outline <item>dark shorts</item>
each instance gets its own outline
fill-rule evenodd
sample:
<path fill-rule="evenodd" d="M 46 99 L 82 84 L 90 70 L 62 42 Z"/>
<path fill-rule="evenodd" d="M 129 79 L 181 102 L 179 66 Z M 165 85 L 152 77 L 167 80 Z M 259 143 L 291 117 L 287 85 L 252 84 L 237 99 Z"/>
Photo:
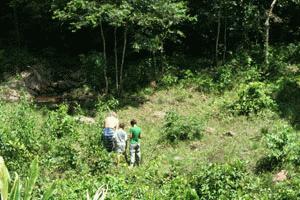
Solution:
<path fill-rule="evenodd" d="M 113 140 L 114 130 L 111 128 L 104 128 L 103 131 L 103 142 L 104 146 L 107 150 L 108 151 L 110 152 L 113 151 L 114 146 L 113 144 Z"/>

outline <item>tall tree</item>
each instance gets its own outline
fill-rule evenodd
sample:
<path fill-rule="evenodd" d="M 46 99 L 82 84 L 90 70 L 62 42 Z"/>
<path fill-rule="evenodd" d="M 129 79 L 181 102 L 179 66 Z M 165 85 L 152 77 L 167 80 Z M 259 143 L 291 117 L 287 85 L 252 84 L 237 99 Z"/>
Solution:
<path fill-rule="evenodd" d="M 79 30 L 83 27 L 96 28 L 100 26 L 104 55 L 107 55 L 106 37 L 104 36 L 103 23 L 108 25 L 104 27 L 108 29 L 113 29 L 113 52 L 114 61 L 116 90 L 119 92 L 123 87 L 123 76 L 126 53 L 129 43 L 133 44 L 132 48 L 137 51 L 142 50 L 147 50 L 153 53 L 159 52 L 163 52 L 164 46 L 164 42 L 167 40 L 176 40 L 180 36 L 184 36 L 183 32 L 179 29 L 178 25 L 186 21 L 191 21 L 194 19 L 188 15 L 188 9 L 185 1 L 163 0 L 143 0 L 135 1 L 127 0 L 107 1 L 101 2 L 94 0 L 71 0 L 62 8 L 55 9 L 53 17 L 69 24 L 73 31 Z M 120 36 L 119 31 L 122 31 L 121 37 L 123 41 L 120 46 L 118 42 Z M 128 42 L 128 34 L 130 36 L 131 42 Z M 119 49 L 121 49 L 121 61 L 119 54 Z M 107 70 L 107 66 L 103 69 Z"/>

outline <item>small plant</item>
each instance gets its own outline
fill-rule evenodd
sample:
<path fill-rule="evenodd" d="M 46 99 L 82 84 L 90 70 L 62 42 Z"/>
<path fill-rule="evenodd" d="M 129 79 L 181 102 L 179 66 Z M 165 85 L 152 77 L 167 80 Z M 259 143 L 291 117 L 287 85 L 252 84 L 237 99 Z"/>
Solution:
<path fill-rule="evenodd" d="M 203 122 L 194 117 L 187 117 L 178 115 L 176 112 L 168 112 L 166 116 L 164 127 L 164 131 L 166 139 L 172 142 L 176 142 L 180 140 L 186 140 L 199 139 L 203 136 L 202 134 L 203 126 Z"/>
<path fill-rule="evenodd" d="M 264 109 L 273 109 L 277 106 L 276 105 L 275 101 L 271 98 L 271 90 L 268 86 L 267 84 L 260 82 L 252 82 L 250 83 L 242 86 L 238 93 L 238 95 L 239 99 L 230 106 L 234 111 L 241 115 L 248 115 L 251 113 L 256 113 Z"/>
<path fill-rule="evenodd" d="M 94 195 L 92 199 L 90 196 L 88 191 L 87 193 L 87 200 L 104 200 L 106 198 L 107 190 L 107 189 L 102 186 L 101 187 L 100 186 Z"/>
<path fill-rule="evenodd" d="M 241 162 L 236 162 L 232 164 L 222 164 L 224 165 L 216 164 L 211 164 L 202 167 L 199 171 L 199 173 L 194 176 L 191 184 L 193 188 L 195 188 L 200 200 L 227 199 L 246 199 L 242 197 L 249 193 L 254 184 L 253 180 L 251 180 L 251 176 L 247 173 L 244 164 Z"/>
<path fill-rule="evenodd" d="M 105 62 L 104 57 L 102 54 L 96 52 L 92 52 L 86 55 L 80 55 L 80 60 L 82 64 L 83 72 L 84 70 L 86 79 L 90 85 L 96 87 L 96 89 L 102 88 L 100 87 L 105 84 L 103 80 L 104 80 L 103 76 L 104 78 L 103 70 L 105 66 Z"/>
<path fill-rule="evenodd" d="M 64 104 L 60 106 L 57 111 L 51 111 L 49 114 L 48 121 L 47 119 L 46 126 L 46 131 L 50 133 L 52 135 L 50 136 L 54 136 L 57 138 L 61 138 L 65 136 L 74 134 L 75 132 L 75 121 L 72 117 L 68 115 L 68 106 L 65 104 Z"/>
<path fill-rule="evenodd" d="M 101 123 L 103 122 L 105 115 L 108 112 L 116 109 L 119 105 L 119 101 L 115 98 L 111 96 L 105 96 L 107 97 L 100 98 L 99 97 L 98 102 L 96 106 L 98 117 L 98 122 Z"/>
<path fill-rule="evenodd" d="M 33 190 L 38 177 L 39 173 L 38 159 L 37 158 L 33 160 L 30 166 L 29 172 L 29 176 L 26 179 L 25 185 L 23 190 L 21 190 L 21 182 L 19 177 L 18 174 L 15 174 L 15 179 L 12 187 L 9 194 L 8 195 L 10 177 L 7 169 L 4 162 L 3 158 L 0 155 L 0 185 L 1 199 L 4 200 L 28 200 L 33 199 Z M 46 191 L 41 199 L 46 200 L 50 199 L 55 190 L 55 186 L 53 183 L 52 186 Z"/>
<path fill-rule="evenodd" d="M 266 146 L 267 144 L 268 152 L 267 157 L 271 158 L 275 158 L 279 163 L 290 163 L 299 166 L 300 164 L 300 146 L 299 148 L 300 141 L 296 133 L 291 127 L 287 125 L 282 125 L 284 126 L 278 126 L 272 131 L 268 132 L 265 136 Z"/>
<path fill-rule="evenodd" d="M 6 157 L 8 161 L 7 166 L 12 169 L 15 170 L 28 167 L 25 165 L 29 164 L 28 160 L 32 160 L 35 154 L 39 151 L 40 147 L 40 135 L 37 130 L 36 118 L 34 118 L 32 106 L 26 101 L 24 100 L 17 105 L 11 108 L 10 112 L 8 107 L 3 107 L 3 109 L 0 113 L 0 150 L 2 155 Z"/>
<path fill-rule="evenodd" d="M 171 86 L 177 83 L 178 81 L 178 77 L 170 73 L 166 74 L 161 78 L 160 83 L 162 86 L 167 86 L 165 87 Z"/>
<path fill-rule="evenodd" d="M 234 79 L 233 74 L 233 70 L 231 66 L 229 66 L 225 65 L 225 66 L 220 67 L 217 72 L 217 77 L 216 75 L 215 81 L 217 84 L 220 91 L 223 91 L 225 89 L 231 89 L 233 86 Z"/>

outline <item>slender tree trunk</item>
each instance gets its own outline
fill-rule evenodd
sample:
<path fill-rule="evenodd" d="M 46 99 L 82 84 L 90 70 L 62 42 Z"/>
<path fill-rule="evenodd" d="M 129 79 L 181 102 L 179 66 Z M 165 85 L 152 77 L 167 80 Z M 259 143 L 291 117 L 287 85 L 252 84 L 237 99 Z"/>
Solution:
<path fill-rule="evenodd" d="M 105 80 L 105 94 L 108 94 L 108 90 L 109 86 L 107 74 L 107 61 L 106 46 L 106 41 L 103 29 L 102 23 L 100 20 L 100 28 L 102 41 L 103 49 L 104 65 L 103 71 Z"/>
<path fill-rule="evenodd" d="M 125 59 L 126 50 L 127 42 L 127 27 L 125 27 L 124 34 L 124 39 L 123 37 L 124 41 L 123 48 L 122 57 L 120 69 L 120 81 L 119 79 L 120 87 L 120 92 L 123 88 L 123 71 Z"/>
<path fill-rule="evenodd" d="M 16 37 L 17 45 L 19 49 L 21 46 L 21 39 L 20 32 L 19 23 L 18 16 L 17 7 L 15 4 L 13 7 L 13 17 L 15 29 Z"/>
<path fill-rule="evenodd" d="M 278 0 L 273 0 L 269 10 L 267 14 L 267 18 L 265 22 L 266 33 L 265 34 L 265 63 L 268 68 L 269 65 L 269 40 L 270 24 L 270 19 L 272 15 L 273 11 L 274 8 L 277 1 Z"/>
<path fill-rule="evenodd" d="M 114 30 L 114 46 L 115 62 L 115 76 L 116 86 L 116 90 L 119 91 L 119 83 L 118 79 L 119 81 L 118 66 L 118 59 L 117 44 L 117 27 L 115 27 Z"/>
<path fill-rule="evenodd" d="M 155 52 L 151 52 L 152 56 L 152 60 L 153 68 L 154 69 L 153 72 L 153 74 L 154 72 L 153 77 L 156 79 L 158 75 L 157 74 L 158 69 L 157 68 L 156 59 Z"/>
<path fill-rule="evenodd" d="M 225 16 L 224 29 L 224 44 L 223 59 L 223 64 L 225 62 L 227 47 L 227 19 Z"/>
<path fill-rule="evenodd" d="M 221 12 L 219 9 L 218 14 L 218 18 L 217 33 L 216 38 L 215 53 L 216 65 L 218 65 L 218 61 L 219 47 L 220 30 L 221 26 Z"/>

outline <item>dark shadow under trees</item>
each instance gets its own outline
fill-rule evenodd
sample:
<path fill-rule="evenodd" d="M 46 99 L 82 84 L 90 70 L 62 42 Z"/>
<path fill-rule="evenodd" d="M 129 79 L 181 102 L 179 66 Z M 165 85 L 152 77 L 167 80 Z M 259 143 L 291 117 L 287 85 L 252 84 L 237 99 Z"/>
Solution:
<path fill-rule="evenodd" d="M 276 96 L 276 101 L 278 105 L 280 116 L 288 120 L 292 124 L 295 129 L 299 130 L 300 128 L 300 87 L 299 82 L 298 84 L 296 80 L 287 80 L 283 81 L 282 86 L 281 84 L 280 89 Z"/>

